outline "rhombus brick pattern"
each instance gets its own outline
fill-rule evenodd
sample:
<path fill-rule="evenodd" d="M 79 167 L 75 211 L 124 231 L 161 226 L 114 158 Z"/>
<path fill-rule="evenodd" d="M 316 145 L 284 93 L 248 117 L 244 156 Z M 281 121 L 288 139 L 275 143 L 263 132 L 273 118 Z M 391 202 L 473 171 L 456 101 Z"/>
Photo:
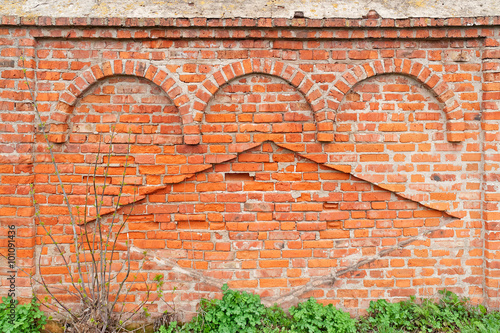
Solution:
<path fill-rule="evenodd" d="M 147 19 L 31 18 L 3 17 L 0 29 L 0 138 L 0 247 L 7 254 L 7 226 L 16 224 L 17 236 L 18 291 L 26 299 L 32 294 L 26 274 L 38 268 L 48 283 L 68 285 L 71 278 L 34 215 L 37 210 L 75 264 L 69 215 L 39 126 L 47 129 L 61 176 L 74 208 L 96 194 L 85 187 L 97 166 L 97 183 L 107 182 L 102 214 L 107 218 L 118 197 L 122 172 L 126 173 L 118 219 L 127 219 L 125 226 L 132 250 L 132 274 L 151 283 L 157 274 L 165 275 L 165 291 L 177 290 L 170 296 L 188 319 L 201 297 L 219 297 L 221 285 L 259 293 L 265 302 L 288 306 L 310 296 L 360 315 L 371 300 L 383 297 L 395 301 L 411 296 L 429 297 L 445 287 L 494 309 L 500 307 L 500 237 L 499 182 L 500 18 L 473 18 L 388 20 L 300 19 Z M 123 299 L 128 310 L 147 296 L 142 283 Z M 37 122 L 22 68 L 34 90 L 44 125 Z M 116 270 L 124 263 L 126 234 L 118 245 Z M 77 301 L 64 293 L 59 297 L 69 304 Z M 163 305 L 152 304 L 151 312 L 164 311 Z M 92 223 L 96 213 L 90 209 L 86 223 Z M 108 178 L 102 174 L 107 162 L 111 163 Z M 36 209 L 29 192 L 33 185 Z M 110 146 L 111 128 L 117 133 Z M 111 160 L 102 154 L 112 149 Z"/>

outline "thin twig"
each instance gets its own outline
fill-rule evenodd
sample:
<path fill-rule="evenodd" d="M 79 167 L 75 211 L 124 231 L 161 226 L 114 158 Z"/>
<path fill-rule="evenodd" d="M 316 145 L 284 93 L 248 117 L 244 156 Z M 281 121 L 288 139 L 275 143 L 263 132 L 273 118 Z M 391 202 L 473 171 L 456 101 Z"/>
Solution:
<path fill-rule="evenodd" d="M 47 143 L 52 163 L 55 169 L 55 173 L 57 176 L 58 181 L 63 193 L 63 199 L 65 202 L 68 210 L 73 231 L 74 238 L 75 250 L 77 254 L 77 261 L 78 269 L 80 277 L 82 290 L 83 288 L 83 277 L 80 264 L 78 258 L 78 241 L 76 236 L 75 219 L 72 212 L 68 197 L 61 178 L 51 145 L 47 134 L 45 128 L 45 123 L 42 122 L 41 116 L 37 106 L 36 99 L 29 83 L 26 72 L 25 64 L 25 60 L 23 56 L 22 60 L 23 62 L 23 72 L 26 85 L 27 85 L 35 112 L 41 124 L 41 130 L 44 137 Z"/>

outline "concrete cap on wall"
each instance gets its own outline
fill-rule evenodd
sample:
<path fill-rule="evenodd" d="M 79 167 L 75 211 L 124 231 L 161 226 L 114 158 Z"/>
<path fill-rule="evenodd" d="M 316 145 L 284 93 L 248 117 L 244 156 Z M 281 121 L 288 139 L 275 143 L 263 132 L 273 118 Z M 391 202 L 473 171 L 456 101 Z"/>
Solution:
<path fill-rule="evenodd" d="M 0 16 L 13 15 L 23 17 L 29 16 L 34 17 L 42 16 L 55 17 L 126 17 L 149 18 L 183 17 L 230 18 L 235 17 L 250 18 L 261 17 L 284 18 L 302 17 L 319 19 L 324 18 L 371 18 L 376 14 L 383 18 L 431 17 L 436 18 L 455 17 L 500 16 L 500 7 L 497 0 L 361 0 L 357 1 L 349 0 L 204 0 L 57 0 L 0 0 Z"/>

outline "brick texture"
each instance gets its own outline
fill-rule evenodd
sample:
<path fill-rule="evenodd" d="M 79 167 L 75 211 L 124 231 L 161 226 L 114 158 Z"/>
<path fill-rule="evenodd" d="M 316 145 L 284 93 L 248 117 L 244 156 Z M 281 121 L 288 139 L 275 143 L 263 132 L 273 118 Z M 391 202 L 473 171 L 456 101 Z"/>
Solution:
<path fill-rule="evenodd" d="M 372 300 L 383 297 L 395 301 L 411 296 L 428 297 L 445 287 L 491 308 L 500 308 L 500 255 L 499 160 L 500 81 L 499 18 L 418 19 L 400 20 L 217 19 L 97 20 L 2 17 L 0 51 L 0 136 L 0 251 L 7 253 L 7 225 L 17 225 L 17 264 L 29 273 L 38 265 L 49 283 L 70 282 L 57 256 L 37 220 L 29 188 L 32 184 L 43 222 L 53 227 L 53 233 L 67 253 L 73 253 L 69 216 L 24 80 L 23 66 L 33 91 L 71 203 L 82 206 L 88 193 L 86 185 L 97 161 L 97 181 L 110 184 L 104 194 L 104 217 L 116 201 L 123 172 L 125 181 L 119 219 L 127 218 L 126 229 L 133 251 L 133 274 L 150 283 L 157 274 L 165 274 L 165 291 L 175 288 L 175 303 L 188 319 L 201 297 L 219 297 L 222 284 L 259 293 L 265 302 L 288 306 L 312 295 L 324 303 L 332 303 L 360 315 Z M 24 272 L 18 271 L 18 294 L 27 299 L 32 293 Z M 147 296 L 140 285 L 127 298 L 128 308 Z M 123 236 L 117 258 L 117 269 L 125 257 Z M 112 149 L 111 161 L 98 154 Z M 110 162 L 109 176 L 104 178 L 104 165 Z M 151 312 L 166 310 L 160 305 L 152 305 Z M 70 295 L 61 295 L 69 304 L 75 301 Z M 126 161 L 127 144 L 130 139 L 130 155 Z M 112 129 L 117 132 L 110 147 Z M 88 211 L 90 223 L 96 212 Z"/>

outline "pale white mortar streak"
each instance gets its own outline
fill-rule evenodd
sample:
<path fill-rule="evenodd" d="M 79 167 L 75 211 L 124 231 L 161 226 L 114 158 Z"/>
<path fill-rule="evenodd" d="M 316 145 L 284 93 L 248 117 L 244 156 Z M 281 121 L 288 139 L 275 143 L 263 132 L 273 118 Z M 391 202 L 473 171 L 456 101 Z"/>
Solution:
<path fill-rule="evenodd" d="M 242 17 L 250 18 L 265 17 L 274 17 L 291 18 L 297 10 L 304 13 L 305 17 L 314 18 L 334 17 L 349 18 L 362 18 L 371 9 L 375 10 L 384 18 L 429 17 L 467 17 L 500 15 L 500 7 L 497 0 L 361 0 L 355 1 L 349 0 L 220 0 L 73 0 L 0 0 L 0 15 L 37 16 L 64 17 L 136 17 L 141 18 L 164 17 L 196 17 L 219 18 Z"/>
<path fill-rule="evenodd" d="M 171 270 L 175 272 L 183 274 L 191 277 L 196 278 L 200 281 L 207 283 L 219 288 L 223 286 L 223 281 L 219 280 L 209 277 L 205 276 L 200 270 L 192 269 L 188 269 L 180 267 L 175 261 L 167 258 L 159 258 L 155 255 L 153 250 L 150 255 L 149 252 L 147 255 L 152 261 L 161 266 L 172 266 Z M 144 250 L 138 248 L 130 245 L 130 252 L 140 253 L 143 254 Z"/>

